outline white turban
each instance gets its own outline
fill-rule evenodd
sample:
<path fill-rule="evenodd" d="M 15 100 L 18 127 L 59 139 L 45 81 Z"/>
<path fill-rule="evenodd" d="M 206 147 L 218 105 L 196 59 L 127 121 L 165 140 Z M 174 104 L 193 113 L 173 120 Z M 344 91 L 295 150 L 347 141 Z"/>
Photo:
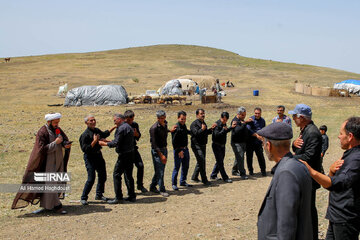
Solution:
<path fill-rule="evenodd" d="M 55 113 L 51 114 L 46 114 L 45 116 L 45 120 L 47 121 L 51 121 L 57 119 L 59 119 L 63 116 L 59 113 Z"/>

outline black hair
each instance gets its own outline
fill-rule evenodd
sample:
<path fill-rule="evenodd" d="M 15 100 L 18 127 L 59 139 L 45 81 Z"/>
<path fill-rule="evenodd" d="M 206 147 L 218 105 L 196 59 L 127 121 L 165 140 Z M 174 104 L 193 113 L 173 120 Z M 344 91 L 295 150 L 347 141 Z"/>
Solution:
<path fill-rule="evenodd" d="M 133 118 L 135 115 L 133 111 L 131 110 L 127 110 L 124 112 L 124 116 L 127 120 L 129 118 Z"/>
<path fill-rule="evenodd" d="M 345 129 L 347 133 L 352 133 L 357 140 L 360 140 L 360 117 L 350 117 L 347 121 L 345 125 Z"/>
<path fill-rule="evenodd" d="M 325 125 L 323 125 L 319 127 L 319 130 L 325 130 L 323 131 L 327 132 L 327 126 Z"/>
<path fill-rule="evenodd" d="M 186 116 L 187 115 L 185 111 L 181 110 L 182 111 L 179 111 L 177 115 L 178 117 L 178 119 L 181 115 Z"/>
<path fill-rule="evenodd" d="M 253 109 L 255 110 L 253 111 L 260 110 L 258 111 L 262 112 L 262 109 L 259 107 L 257 107 Z"/>
<path fill-rule="evenodd" d="M 196 110 L 196 115 L 197 115 L 201 112 L 199 111 L 205 112 L 205 110 L 201 108 L 200 108 Z"/>
<path fill-rule="evenodd" d="M 229 113 L 227 112 L 222 112 L 221 114 L 221 118 L 227 117 L 225 118 L 229 119 Z"/>
<path fill-rule="evenodd" d="M 285 110 L 285 106 L 281 105 L 278 105 L 277 108 L 283 108 L 281 109 Z"/>

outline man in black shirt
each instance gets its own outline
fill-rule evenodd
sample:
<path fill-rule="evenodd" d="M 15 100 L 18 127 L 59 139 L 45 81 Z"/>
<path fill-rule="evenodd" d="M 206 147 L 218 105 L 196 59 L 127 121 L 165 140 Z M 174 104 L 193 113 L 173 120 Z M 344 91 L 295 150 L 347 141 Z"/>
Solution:
<path fill-rule="evenodd" d="M 311 109 L 308 105 L 302 104 L 297 104 L 295 109 L 289 112 L 289 114 L 293 114 L 293 119 L 296 125 L 300 128 L 301 132 L 299 137 L 293 142 L 292 147 L 294 153 L 294 158 L 303 160 L 307 162 L 311 167 L 317 171 L 321 171 L 321 158 L 320 160 L 322 140 L 320 132 L 311 119 L 312 115 Z M 318 219 L 316 205 L 316 191 L 320 186 L 317 182 L 313 180 L 312 183 L 312 188 L 311 211 L 312 216 L 313 236 L 313 240 L 318 240 Z"/>
<path fill-rule="evenodd" d="M 182 167 L 180 181 L 180 186 L 192 187 L 192 185 L 186 183 L 187 173 L 188 173 L 190 157 L 188 147 L 188 135 L 191 132 L 187 129 L 186 124 L 186 112 L 182 111 L 178 111 L 178 120 L 175 131 L 171 133 L 172 137 L 173 150 L 174 154 L 174 169 L 172 175 L 172 187 L 174 190 L 178 190 L 177 183 L 177 179 L 178 173 L 180 169 L 180 165 Z"/>
<path fill-rule="evenodd" d="M 124 172 L 125 178 L 125 183 L 127 187 L 128 191 L 128 197 L 124 199 L 127 201 L 134 202 L 136 201 L 136 197 L 134 189 L 134 180 L 132 176 L 133 165 L 134 159 L 134 130 L 130 125 L 125 122 L 125 117 L 121 114 L 114 114 L 114 123 L 118 126 L 115 132 L 114 140 L 110 142 L 101 141 L 98 143 L 102 146 L 107 146 L 111 148 L 116 148 L 116 152 L 118 153 L 118 159 L 115 165 L 113 174 L 115 197 L 116 198 L 107 202 L 110 204 L 115 204 L 122 203 L 123 197 L 121 186 L 121 176 Z"/>
<path fill-rule="evenodd" d="M 102 131 L 96 127 L 96 118 L 92 115 L 88 115 L 85 119 L 85 123 L 87 126 L 87 128 L 79 138 L 81 149 L 84 153 L 83 157 L 85 162 L 85 166 L 87 171 L 88 177 L 84 187 L 80 202 L 83 205 L 87 205 L 88 195 L 91 190 L 96 178 L 95 170 L 98 174 L 98 182 L 97 184 L 95 200 L 100 200 L 107 201 L 108 199 L 103 196 L 105 184 L 107 176 L 106 171 L 106 165 L 101 152 L 101 148 L 102 148 L 99 144 L 99 140 L 108 137 L 112 131 L 117 127 L 115 126 L 110 129 L 111 130 Z"/>
<path fill-rule="evenodd" d="M 326 133 L 327 131 L 327 126 L 325 125 L 323 125 L 319 127 L 319 130 L 321 134 L 322 138 L 322 144 L 321 161 L 321 173 L 325 174 L 324 173 L 324 171 L 322 166 L 323 160 L 324 157 L 326 152 L 328 149 L 329 145 L 329 141 L 328 137 Z"/>
<path fill-rule="evenodd" d="M 166 119 L 166 114 L 164 110 L 160 110 L 156 112 L 157 120 L 152 126 L 149 131 L 150 133 L 151 152 L 155 171 L 152 179 L 152 183 L 150 185 L 150 191 L 156 193 L 160 193 L 163 197 L 167 197 L 170 195 L 166 191 L 164 183 L 164 175 L 167 158 L 168 151 L 167 150 L 167 138 L 169 130 Z M 156 185 L 159 185 L 159 191 L 156 187 Z M 174 126 L 171 131 L 175 130 Z"/>
<path fill-rule="evenodd" d="M 141 191 L 142 193 L 146 193 L 148 190 L 144 187 L 143 183 L 144 169 L 144 165 L 140 154 L 138 150 L 137 141 L 139 141 L 141 134 L 139 129 L 139 125 L 135 122 L 134 121 L 135 113 L 131 110 L 127 110 L 124 112 L 125 122 L 126 122 L 133 128 L 134 132 L 134 164 L 137 168 L 137 189 Z"/>
<path fill-rule="evenodd" d="M 308 167 L 311 177 L 322 186 L 330 191 L 329 196 L 329 203 L 326 215 L 326 217 L 329 221 L 326 240 L 337 240 L 358 239 L 360 232 L 360 146 L 360 117 L 351 117 L 344 122 L 341 127 L 339 137 L 341 148 L 345 150 L 342 158 L 333 163 L 330 168 L 329 175 L 325 175 L 314 169 L 305 161 L 301 161 Z"/>
<path fill-rule="evenodd" d="M 217 175 L 220 171 L 220 173 L 224 182 L 228 183 L 232 183 L 232 181 L 228 176 L 225 170 L 224 166 L 225 148 L 227 137 L 227 133 L 231 131 L 235 126 L 237 122 L 233 122 L 231 128 L 227 128 L 226 124 L 229 118 L 229 113 L 227 112 L 222 112 L 221 114 L 221 118 L 217 121 L 215 123 L 216 125 L 212 133 L 212 148 L 215 156 L 216 162 L 210 177 L 211 179 L 215 180 L 217 179 Z"/>
<path fill-rule="evenodd" d="M 215 126 L 215 123 L 209 130 L 204 120 L 205 118 L 205 109 L 196 109 L 196 115 L 197 119 L 192 123 L 190 127 L 191 135 L 191 147 L 196 157 L 197 163 L 192 176 L 192 180 L 196 182 L 201 182 L 198 178 L 199 174 L 201 175 L 202 181 L 205 185 L 211 185 L 207 178 L 206 173 L 206 145 L 208 141 L 208 135 L 212 134 L 212 131 Z"/>
<path fill-rule="evenodd" d="M 235 158 L 234 164 L 232 170 L 232 175 L 235 176 L 241 176 L 241 178 L 245 180 L 248 179 L 244 166 L 244 154 L 246 151 L 246 142 L 248 138 L 249 133 L 246 125 L 248 121 L 248 120 L 245 121 L 246 114 L 246 110 L 244 107 L 240 107 L 237 112 L 237 115 L 233 118 L 232 123 L 236 122 L 236 124 L 232 131 L 231 136 L 231 145 L 234 152 Z"/>

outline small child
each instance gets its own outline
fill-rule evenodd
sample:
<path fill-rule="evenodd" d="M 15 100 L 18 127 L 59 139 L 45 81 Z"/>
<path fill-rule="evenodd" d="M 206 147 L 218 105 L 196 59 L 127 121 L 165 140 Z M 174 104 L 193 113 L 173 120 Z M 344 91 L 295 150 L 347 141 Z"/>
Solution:
<path fill-rule="evenodd" d="M 327 126 L 325 125 L 323 125 L 319 127 L 320 132 L 322 135 L 322 143 L 321 160 L 321 166 L 322 170 L 321 168 L 322 173 L 324 173 L 323 167 L 322 166 L 323 158 L 325 154 L 326 150 L 327 151 L 329 144 L 328 136 L 326 134 L 327 130 Z"/>

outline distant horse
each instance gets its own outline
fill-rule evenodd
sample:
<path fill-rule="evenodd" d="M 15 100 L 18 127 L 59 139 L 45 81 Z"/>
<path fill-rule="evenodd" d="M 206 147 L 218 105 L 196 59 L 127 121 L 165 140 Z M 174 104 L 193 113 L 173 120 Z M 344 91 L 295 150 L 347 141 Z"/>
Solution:
<path fill-rule="evenodd" d="M 9 58 L 5 58 L 5 62 L 10 62 L 10 56 Z"/>

